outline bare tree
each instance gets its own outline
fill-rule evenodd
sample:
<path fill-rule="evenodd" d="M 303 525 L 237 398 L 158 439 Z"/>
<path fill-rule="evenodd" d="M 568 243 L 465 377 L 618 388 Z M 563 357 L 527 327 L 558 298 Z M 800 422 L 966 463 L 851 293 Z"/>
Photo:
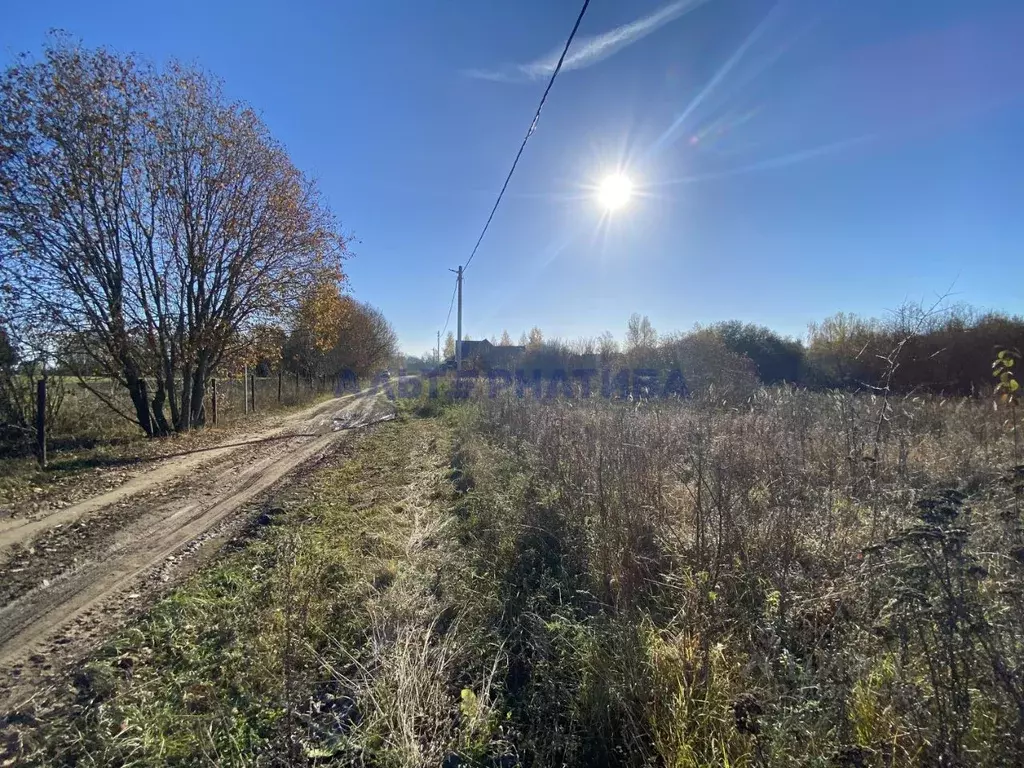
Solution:
<path fill-rule="evenodd" d="M 633 313 L 630 317 L 627 326 L 627 334 L 626 336 L 627 348 L 631 350 L 642 349 L 652 349 L 657 343 L 657 334 L 652 325 L 648 317 L 645 315 L 641 317 L 638 313 Z"/>
<path fill-rule="evenodd" d="M 204 424 L 205 383 L 246 328 L 262 324 L 294 307 L 303 286 L 339 274 L 346 243 L 313 184 L 301 175 L 252 109 L 226 101 L 216 81 L 200 72 L 172 64 L 162 75 L 130 56 L 83 50 L 58 40 L 37 64 L 23 59 L 0 76 L 0 269 L 24 312 L 49 322 L 102 370 L 127 387 L 136 411 L 133 417 L 150 436 Z M 145 378 L 156 380 L 151 399 Z"/>
<path fill-rule="evenodd" d="M 609 365 L 614 358 L 619 354 L 619 345 L 613 335 L 610 331 L 604 331 L 598 338 L 597 343 L 599 359 L 603 365 Z"/>
<path fill-rule="evenodd" d="M 135 146 L 145 119 L 143 82 L 147 75 L 132 62 L 101 52 L 88 56 L 64 47 L 47 49 L 45 62 L 33 65 L 24 58 L 5 72 L 0 82 L 0 246 L 3 277 L 13 299 L 14 313 L 39 323 L 50 323 L 73 339 L 72 346 L 83 347 L 102 369 L 113 371 L 128 388 L 142 428 L 152 431 L 143 378 L 144 364 L 133 345 L 127 310 L 125 254 L 120 247 L 130 175 L 128 169 L 136 167 Z"/>

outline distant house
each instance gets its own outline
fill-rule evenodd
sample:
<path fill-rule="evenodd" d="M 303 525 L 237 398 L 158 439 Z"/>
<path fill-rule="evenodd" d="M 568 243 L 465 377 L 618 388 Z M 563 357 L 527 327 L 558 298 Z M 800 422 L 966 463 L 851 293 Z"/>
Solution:
<path fill-rule="evenodd" d="M 486 371 L 496 369 L 513 370 L 519 360 L 525 352 L 526 348 L 522 346 L 510 346 L 493 345 L 487 340 L 473 341 L 465 340 L 461 342 L 463 368 L 468 368 Z"/>

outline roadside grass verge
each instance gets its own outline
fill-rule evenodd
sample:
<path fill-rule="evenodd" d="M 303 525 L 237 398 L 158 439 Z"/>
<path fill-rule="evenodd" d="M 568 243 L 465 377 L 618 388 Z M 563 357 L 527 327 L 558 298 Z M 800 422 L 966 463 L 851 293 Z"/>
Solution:
<path fill-rule="evenodd" d="M 399 414 L 404 417 L 437 418 L 447 413 L 459 403 L 457 396 L 462 392 L 457 392 L 455 375 L 451 373 L 446 375 L 433 377 L 419 377 L 411 384 L 388 385 L 392 387 L 392 394 L 397 394 L 395 401 Z"/>
<path fill-rule="evenodd" d="M 414 610 L 415 600 L 386 595 L 407 576 L 411 553 L 421 548 L 433 503 L 442 503 L 446 486 L 447 432 L 437 421 L 415 420 L 381 425 L 338 445 L 344 455 L 317 469 L 258 518 L 250 537 L 194 576 L 109 642 L 74 675 L 74 695 L 53 712 L 37 711 L 24 717 L 38 724 L 22 732 L 21 758 L 30 765 L 306 764 L 333 760 L 341 764 L 394 750 L 391 730 L 366 725 L 380 721 L 368 694 L 378 676 L 380 646 L 396 645 L 420 661 L 409 630 L 398 630 L 395 617 Z M 402 680 L 403 671 L 396 667 L 391 677 Z M 379 607 L 386 600 L 395 604 L 385 611 Z"/>

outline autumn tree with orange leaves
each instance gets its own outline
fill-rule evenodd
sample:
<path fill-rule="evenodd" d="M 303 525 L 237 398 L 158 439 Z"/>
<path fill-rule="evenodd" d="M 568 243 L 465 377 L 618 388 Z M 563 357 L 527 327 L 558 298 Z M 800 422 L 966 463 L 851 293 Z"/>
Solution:
<path fill-rule="evenodd" d="M 321 283 L 310 288 L 304 296 L 299 306 L 296 325 L 308 332 L 312 346 L 319 351 L 327 353 L 337 342 L 347 315 L 353 311 L 349 300 L 341 295 L 338 285 L 331 283 Z"/>
<path fill-rule="evenodd" d="M 366 377 L 387 364 L 388 360 L 397 353 L 397 337 L 392 327 L 378 309 L 341 293 L 337 284 L 320 284 L 308 290 L 296 314 L 295 324 L 285 344 L 284 364 L 291 371 L 309 376 L 320 375 Z"/>

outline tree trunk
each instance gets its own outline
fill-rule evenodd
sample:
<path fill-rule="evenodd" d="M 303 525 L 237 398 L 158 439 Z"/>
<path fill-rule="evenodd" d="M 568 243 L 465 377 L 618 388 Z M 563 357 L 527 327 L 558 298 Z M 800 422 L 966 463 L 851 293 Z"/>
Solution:
<path fill-rule="evenodd" d="M 151 416 L 149 399 L 146 390 L 146 382 L 140 371 L 136 362 L 128 350 L 123 330 L 114 333 L 120 351 L 118 358 L 128 391 L 134 407 L 139 424 L 148 437 L 156 436 Z"/>
<path fill-rule="evenodd" d="M 205 394 L 207 375 L 207 367 L 205 355 L 201 355 L 196 368 L 192 376 L 191 387 L 191 424 L 198 427 L 205 426 Z"/>
<path fill-rule="evenodd" d="M 164 381 L 160 382 L 164 390 L 164 397 L 168 401 L 170 408 L 170 424 L 177 424 L 180 417 L 180 409 L 175 392 L 175 379 L 174 361 L 173 357 L 169 359 L 165 358 L 163 365 L 165 373 Z M 168 424 L 167 433 L 169 434 L 171 430 Z M 167 424 L 166 418 L 163 423 Z"/>
<path fill-rule="evenodd" d="M 154 431 L 150 413 L 150 405 L 147 398 L 145 388 L 145 381 L 133 372 L 126 372 L 127 387 L 136 412 L 137 418 L 141 427 L 147 436 L 154 437 Z"/>
<path fill-rule="evenodd" d="M 192 385 L 192 373 L 191 366 L 185 365 L 182 370 L 181 397 L 179 405 L 179 415 L 175 425 L 175 430 L 180 433 L 186 432 L 191 429 L 191 423 L 192 409 L 191 405 Z"/>
<path fill-rule="evenodd" d="M 158 377 L 157 380 L 157 388 L 152 401 L 152 411 L 154 423 L 154 431 L 162 436 L 168 435 L 171 430 L 164 413 L 164 405 L 167 393 L 163 379 Z"/>

